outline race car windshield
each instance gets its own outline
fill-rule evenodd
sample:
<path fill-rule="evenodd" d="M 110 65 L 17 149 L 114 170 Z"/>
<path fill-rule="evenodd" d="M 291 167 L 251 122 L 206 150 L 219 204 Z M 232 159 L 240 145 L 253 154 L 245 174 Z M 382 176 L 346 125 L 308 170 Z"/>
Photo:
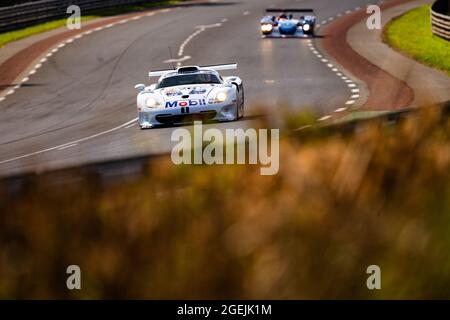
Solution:
<path fill-rule="evenodd" d="M 199 84 L 220 84 L 221 82 L 219 78 L 215 74 L 202 73 L 200 74 L 193 74 L 179 75 L 165 78 L 161 80 L 157 87 L 160 88 L 164 88 L 168 87 L 184 85 Z"/>

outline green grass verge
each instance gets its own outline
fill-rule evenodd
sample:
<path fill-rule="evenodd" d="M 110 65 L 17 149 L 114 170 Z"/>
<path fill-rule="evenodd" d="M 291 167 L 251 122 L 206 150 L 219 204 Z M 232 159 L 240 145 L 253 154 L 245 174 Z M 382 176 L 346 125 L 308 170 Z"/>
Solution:
<path fill-rule="evenodd" d="M 384 39 L 386 43 L 407 55 L 429 66 L 442 70 L 450 75 L 450 42 L 436 36 L 432 34 L 431 30 L 429 13 L 430 5 L 424 5 L 408 12 L 390 22 L 386 27 L 384 31 Z"/>
<path fill-rule="evenodd" d="M 2 33 L 0 33 L 0 48 L 8 43 L 22 39 L 33 35 L 60 28 L 66 24 L 67 19 L 59 19 L 57 20 L 51 21 L 35 25 L 21 29 Z M 88 16 L 82 16 L 82 21 L 87 21 L 95 18 L 102 17 L 112 16 L 142 10 L 164 5 L 173 5 L 179 3 L 179 0 L 169 0 L 167 1 L 163 1 L 148 3 L 137 5 L 127 5 L 93 11 L 92 10 Z"/>
<path fill-rule="evenodd" d="M 37 34 L 56 29 L 65 25 L 67 20 L 68 19 L 61 19 L 39 24 L 22 29 L 6 32 L 0 34 L 0 47 L 2 47 L 8 43 L 15 41 Z M 82 18 L 82 21 L 86 21 L 97 17 L 95 16 L 86 16 Z"/>

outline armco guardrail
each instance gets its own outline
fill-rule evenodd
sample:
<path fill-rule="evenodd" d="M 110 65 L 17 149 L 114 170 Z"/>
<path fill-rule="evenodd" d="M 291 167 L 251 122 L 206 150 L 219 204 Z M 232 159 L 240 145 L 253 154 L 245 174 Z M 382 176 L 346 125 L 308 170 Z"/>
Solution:
<path fill-rule="evenodd" d="M 9 7 L 0 8 L 0 32 L 4 32 L 21 28 L 42 22 L 60 18 L 68 17 L 67 8 L 71 5 L 78 5 L 81 9 L 82 14 L 93 10 L 127 4 L 134 4 L 148 2 L 156 2 L 161 0 L 148 0 L 146 1 L 140 0 L 59 0 L 44 0 L 21 4 Z"/>
<path fill-rule="evenodd" d="M 433 34 L 443 38 L 450 41 L 450 18 L 449 11 L 450 13 L 449 3 L 450 1 L 446 0 L 438 0 L 431 6 L 431 26 Z"/>

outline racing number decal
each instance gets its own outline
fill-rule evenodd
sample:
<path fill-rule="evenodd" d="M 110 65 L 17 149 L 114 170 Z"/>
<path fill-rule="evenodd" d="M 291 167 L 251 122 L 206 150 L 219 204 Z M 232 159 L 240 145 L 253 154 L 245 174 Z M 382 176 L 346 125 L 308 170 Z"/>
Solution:
<path fill-rule="evenodd" d="M 189 113 L 189 107 L 182 107 L 181 109 L 181 113 L 185 114 L 183 113 Z"/>

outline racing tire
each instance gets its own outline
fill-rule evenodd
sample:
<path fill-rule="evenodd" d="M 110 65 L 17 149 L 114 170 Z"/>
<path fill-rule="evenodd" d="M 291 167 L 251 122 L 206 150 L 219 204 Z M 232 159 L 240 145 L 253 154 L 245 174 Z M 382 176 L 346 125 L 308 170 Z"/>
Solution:
<path fill-rule="evenodd" d="M 239 105 L 236 105 L 236 118 L 233 120 L 236 121 L 240 119 L 243 118 L 244 114 L 244 100 L 245 102 L 244 90 L 242 93 L 242 108 Z M 233 85 L 236 87 L 237 94 L 239 94 L 239 92 L 238 88 L 236 84 Z M 241 108 L 242 109 L 242 113 L 241 110 Z"/>
<path fill-rule="evenodd" d="M 242 107 L 242 111 L 239 115 L 238 119 L 242 119 L 244 116 L 244 107 Z"/>
<path fill-rule="evenodd" d="M 238 106 L 238 119 L 240 119 L 244 117 L 245 111 L 244 96 L 243 98 L 242 105 L 242 109 L 241 111 L 243 112 L 239 112 L 239 108 L 240 109 Z"/>
<path fill-rule="evenodd" d="M 240 112 L 239 108 L 240 109 L 238 105 L 236 105 L 236 115 L 233 119 L 232 121 L 238 121 L 240 118 Z"/>

